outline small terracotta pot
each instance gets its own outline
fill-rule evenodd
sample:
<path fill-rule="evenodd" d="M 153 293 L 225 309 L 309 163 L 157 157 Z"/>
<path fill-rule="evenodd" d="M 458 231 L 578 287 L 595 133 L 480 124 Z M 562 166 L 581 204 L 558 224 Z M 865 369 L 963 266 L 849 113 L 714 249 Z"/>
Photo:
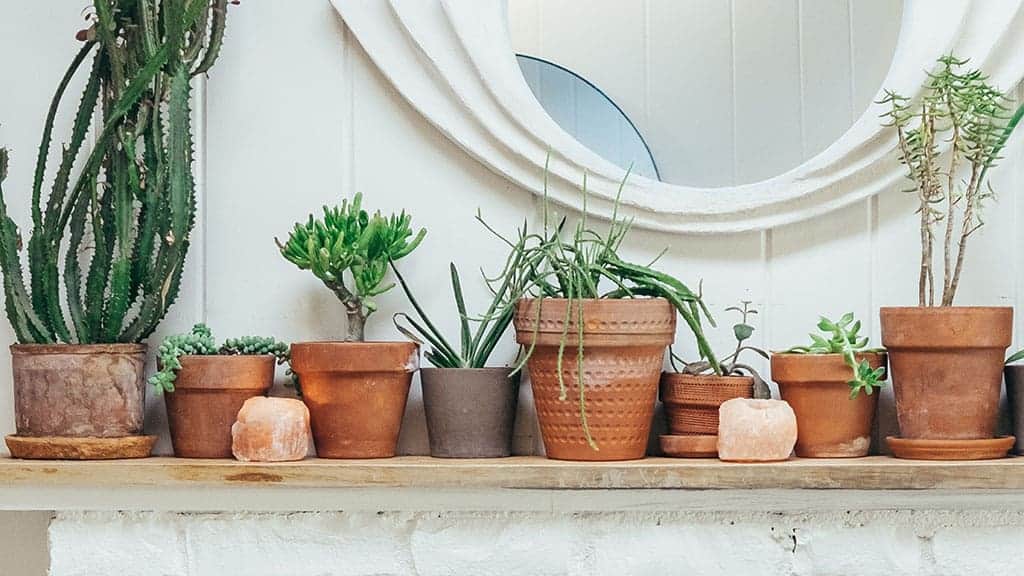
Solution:
<path fill-rule="evenodd" d="M 901 439 L 988 439 L 994 436 L 997 422 L 1005 351 L 1012 341 L 1013 309 L 1008 307 L 919 307 L 915 308 L 881 308 L 882 340 L 889 354 Z"/>
<path fill-rule="evenodd" d="M 180 357 L 182 367 L 177 375 L 174 392 L 164 393 L 171 438 L 175 455 L 184 458 L 232 458 L 232 440 L 231 429 L 244 402 L 252 397 L 265 395 L 273 384 L 276 358 L 269 355 L 192 355 Z"/>
<path fill-rule="evenodd" d="M 773 354 L 771 358 L 772 379 L 778 384 L 780 395 L 793 408 L 797 421 L 797 438 L 795 450 L 797 456 L 812 458 L 842 458 L 866 456 L 870 448 L 872 427 L 877 409 L 879 395 L 877 391 L 870 395 L 861 391 L 855 399 L 851 399 L 848 382 L 853 376 L 851 367 L 847 366 L 840 354 L 815 355 L 811 354 Z M 857 354 L 857 361 L 867 360 L 872 369 L 886 366 L 886 354 L 882 353 Z"/>
<path fill-rule="evenodd" d="M 318 456 L 324 458 L 384 458 L 395 456 L 401 424 L 413 373 L 418 369 L 419 353 L 417 344 L 405 342 L 310 342 L 293 344 L 291 348 L 292 368 L 298 376 L 304 400 L 310 411 L 312 430 Z"/>
<path fill-rule="evenodd" d="M 1006 389 L 1012 425 L 1012 433 L 1016 439 L 1013 453 L 1024 456 L 1024 364 L 1008 365 L 1004 370 L 1006 382 Z"/>
<path fill-rule="evenodd" d="M 691 375 L 668 372 L 661 375 L 660 397 L 665 407 L 666 417 L 671 435 L 718 435 L 719 408 L 722 403 L 733 398 L 753 398 L 753 378 L 746 376 Z"/>
<path fill-rule="evenodd" d="M 65 345 L 31 345 L 11 345 L 16 430 L 19 436 L 40 437 L 85 437 L 114 438 L 141 434 L 143 430 L 144 400 L 144 377 L 146 346 L 139 344 Z"/>
<path fill-rule="evenodd" d="M 565 326 L 570 301 L 562 299 L 525 299 L 518 302 L 514 319 L 518 342 L 527 347 L 536 344 L 528 363 L 534 400 L 547 456 L 554 459 L 596 461 L 631 460 L 645 457 L 665 349 L 674 339 L 676 315 L 674 308 L 663 299 L 584 300 L 574 303 L 568 316 L 569 326 Z M 581 422 L 579 385 L 577 377 L 578 305 L 583 307 L 583 385 L 587 422 L 597 450 L 588 444 Z M 561 399 L 558 372 L 559 347 L 564 338 L 565 347 L 561 370 L 566 392 L 565 400 Z"/>
<path fill-rule="evenodd" d="M 493 458 L 510 456 L 512 452 L 513 431 L 518 399 L 518 376 L 510 378 L 511 368 L 483 368 L 479 369 L 457 368 L 422 368 L 421 375 L 424 408 L 426 417 L 431 456 L 442 458 Z"/>

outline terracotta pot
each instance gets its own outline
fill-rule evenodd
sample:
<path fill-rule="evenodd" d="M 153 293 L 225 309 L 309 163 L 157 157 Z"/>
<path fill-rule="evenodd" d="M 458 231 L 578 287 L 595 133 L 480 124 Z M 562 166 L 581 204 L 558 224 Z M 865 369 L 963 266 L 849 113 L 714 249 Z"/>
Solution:
<path fill-rule="evenodd" d="M 405 342 L 310 342 L 293 344 L 291 348 L 292 368 L 299 377 L 303 399 L 310 411 L 312 430 L 318 456 L 324 458 L 387 458 L 395 455 L 401 425 L 413 373 L 418 369 L 419 353 L 417 344 Z"/>
<path fill-rule="evenodd" d="M 753 398 L 753 378 L 746 376 L 691 375 L 666 372 L 661 375 L 660 396 L 665 408 L 666 417 L 671 435 L 718 435 L 719 407 L 723 402 L 738 397 Z"/>
<path fill-rule="evenodd" d="M 1024 456 L 1024 364 L 1007 366 L 1005 369 L 1006 389 L 1012 425 L 1012 433 L 1016 439 L 1014 447 L 1014 453 Z"/>
<path fill-rule="evenodd" d="M 11 345 L 16 430 L 19 436 L 40 437 L 48 436 L 113 438 L 142 434 L 143 427 L 145 383 L 144 377 L 146 345 L 136 344 L 68 345 L 32 345 Z"/>
<path fill-rule="evenodd" d="M 1013 311 L 1010 307 L 920 307 L 916 308 L 881 308 L 881 325 L 883 343 L 889 353 L 900 433 L 903 439 L 985 439 L 994 437 L 997 420 L 1005 350 L 1011 344 Z"/>
<path fill-rule="evenodd" d="M 511 368 L 454 369 L 440 368 L 422 368 L 421 375 L 424 408 L 426 417 L 431 456 L 442 458 L 493 458 L 510 456 L 512 451 L 513 430 L 518 400 L 518 376 L 510 378 Z"/>
<path fill-rule="evenodd" d="M 182 367 L 176 378 L 174 392 L 164 394 L 171 438 L 175 456 L 187 458 L 232 458 L 232 440 L 231 429 L 244 402 L 252 397 L 265 395 L 273 383 L 276 359 L 271 355 L 251 356 L 202 355 L 180 357 Z"/>
<path fill-rule="evenodd" d="M 573 304 L 566 332 L 568 301 L 563 299 L 525 299 L 518 302 L 514 322 L 518 342 L 528 347 L 535 342 L 536 346 L 528 362 L 534 400 L 547 456 L 554 459 L 600 461 L 639 459 L 644 457 L 649 436 L 665 349 L 673 341 L 676 316 L 674 308 L 664 299 L 586 300 Z M 584 353 L 583 361 L 585 413 L 597 450 L 588 445 L 581 423 L 576 347 L 578 343 L 577 315 L 582 304 Z M 561 401 L 558 374 L 559 345 L 565 338 L 562 372 L 567 398 Z"/>
<path fill-rule="evenodd" d="M 793 408 L 797 421 L 797 439 L 795 450 L 797 456 L 812 458 L 842 458 L 867 456 L 870 447 L 873 423 L 877 409 L 879 393 L 867 394 L 861 391 L 855 399 L 851 399 L 848 382 L 852 377 L 852 368 L 846 365 L 841 355 L 773 354 L 771 358 L 771 377 L 778 385 L 781 397 Z M 873 369 L 886 366 L 886 353 L 872 353 L 857 355 L 858 362 L 866 359 Z"/>

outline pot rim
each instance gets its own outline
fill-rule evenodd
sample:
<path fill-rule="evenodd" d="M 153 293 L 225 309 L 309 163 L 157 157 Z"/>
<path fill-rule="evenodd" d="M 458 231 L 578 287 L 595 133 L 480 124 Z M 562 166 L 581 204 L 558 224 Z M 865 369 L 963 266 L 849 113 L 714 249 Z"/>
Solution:
<path fill-rule="evenodd" d="M 511 372 L 515 367 L 487 367 L 477 368 L 459 367 L 455 368 L 428 366 L 419 368 L 421 372 L 443 373 L 446 372 L 456 372 L 465 374 L 469 373 L 490 374 L 496 374 L 504 372 Z"/>
<path fill-rule="evenodd" d="M 12 344 L 9 348 L 12 355 L 84 355 L 107 354 L 145 354 L 148 349 L 147 344 L 141 343 L 76 344 L 36 344 Z"/>
<path fill-rule="evenodd" d="M 375 341 L 355 341 L 333 340 L 316 340 L 312 341 L 302 341 L 291 343 L 290 346 L 344 346 L 348 347 L 378 345 L 405 345 L 420 346 L 414 342 L 398 340 L 394 341 L 385 340 Z"/>
<path fill-rule="evenodd" d="M 1013 306 L 881 306 L 880 313 L 890 312 L 903 313 L 934 314 L 953 312 L 963 312 L 967 311 L 980 312 L 994 312 L 1013 311 Z"/>
<path fill-rule="evenodd" d="M 740 375 L 726 375 L 704 374 L 695 375 L 676 372 L 672 370 L 664 370 L 662 373 L 662 380 L 669 379 L 695 379 L 712 381 L 717 380 L 722 380 L 752 382 L 754 380 L 752 376 Z"/>

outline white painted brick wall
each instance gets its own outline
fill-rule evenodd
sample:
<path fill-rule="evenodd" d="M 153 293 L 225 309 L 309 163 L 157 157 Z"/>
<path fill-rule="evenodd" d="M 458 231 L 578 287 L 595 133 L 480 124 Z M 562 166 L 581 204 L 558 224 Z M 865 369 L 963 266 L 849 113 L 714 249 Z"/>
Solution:
<path fill-rule="evenodd" d="M 949 576 L 987 574 L 1019 574 L 1024 572 L 1024 512 L 899 511 L 806 514 L 732 513 L 364 513 L 230 514 L 115 513 L 61 513 L 51 522 L 51 576 L 457 576 L 664 576 L 672 574 L 750 576 Z"/>

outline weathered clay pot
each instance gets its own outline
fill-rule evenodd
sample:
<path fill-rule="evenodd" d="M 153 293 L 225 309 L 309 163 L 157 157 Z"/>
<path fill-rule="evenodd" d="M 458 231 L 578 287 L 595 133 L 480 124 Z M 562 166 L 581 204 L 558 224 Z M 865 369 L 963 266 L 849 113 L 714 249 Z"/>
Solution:
<path fill-rule="evenodd" d="M 525 299 L 518 302 L 514 320 L 518 342 L 528 348 L 535 343 L 528 367 L 536 409 L 547 456 L 554 459 L 600 461 L 639 459 L 644 457 L 652 421 L 665 349 L 674 339 L 676 315 L 674 308 L 664 299 L 585 300 L 573 304 L 566 329 L 568 299 Z M 577 377 L 578 313 L 581 304 L 583 317 L 583 383 L 587 422 L 597 450 L 588 444 L 581 422 L 580 405 L 581 394 Z M 565 345 L 561 370 L 566 391 L 565 400 L 561 399 L 558 372 L 559 347 L 564 337 Z"/>
<path fill-rule="evenodd" d="M 518 401 L 518 376 L 510 378 L 511 368 L 483 368 L 479 369 L 457 368 L 424 368 L 420 371 L 431 456 L 443 458 L 489 458 L 511 456 L 514 423 Z"/>
<path fill-rule="evenodd" d="M 1009 365 L 1005 369 L 1006 389 L 1011 419 L 1012 433 L 1016 437 L 1014 452 L 1020 455 L 1024 455 L 1024 364 Z"/>
<path fill-rule="evenodd" d="M 175 456 L 187 458 L 232 458 L 232 440 L 231 429 L 244 402 L 252 397 L 265 395 L 272 385 L 275 371 L 275 357 L 268 355 L 255 356 L 251 355 L 202 355 L 180 357 L 182 367 L 176 378 L 174 392 L 164 393 L 171 438 Z"/>
<path fill-rule="evenodd" d="M 661 375 L 660 397 L 665 407 L 666 417 L 671 435 L 714 435 L 718 434 L 719 408 L 722 403 L 733 398 L 753 398 L 753 378 L 745 376 L 690 375 L 671 372 L 666 372 Z"/>
<path fill-rule="evenodd" d="M 318 456 L 324 458 L 387 458 L 395 455 L 401 425 L 413 373 L 418 369 L 419 353 L 417 344 L 405 342 L 310 342 L 293 344 L 291 348 L 292 368 L 298 376 L 304 400 L 310 411 L 312 430 Z"/>
<path fill-rule="evenodd" d="M 141 434 L 143 429 L 144 403 L 144 377 L 146 346 L 138 344 L 64 345 L 32 345 L 11 345 L 16 430 L 19 436 L 40 437 L 86 437 L 113 438 Z"/>
<path fill-rule="evenodd" d="M 852 368 L 846 365 L 841 354 L 814 355 L 806 354 L 773 354 L 771 358 L 772 379 L 777 383 L 782 399 L 789 403 L 796 415 L 798 435 L 795 450 L 797 456 L 813 458 L 841 458 L 867 456 L 871 442 L 871 434 L 879 397 L 877 391 L 871 395 L 861 392 L 852 400 L 848 383 L 852 376 Z M 866 359 L 873 369 L 886 366 L 886 356 L 883 352 L 857 355 L 858 362 Z"/>
<path fill-rule="evenodd" d="M 985 439 L 994 437 L 997 420 L 1005 350 L 1011 344 L 1013 311 L 1010 307 L 919 307 L 915 308 L 881 308 L 882 340 L 889 354 L 901 439 Z"/>

